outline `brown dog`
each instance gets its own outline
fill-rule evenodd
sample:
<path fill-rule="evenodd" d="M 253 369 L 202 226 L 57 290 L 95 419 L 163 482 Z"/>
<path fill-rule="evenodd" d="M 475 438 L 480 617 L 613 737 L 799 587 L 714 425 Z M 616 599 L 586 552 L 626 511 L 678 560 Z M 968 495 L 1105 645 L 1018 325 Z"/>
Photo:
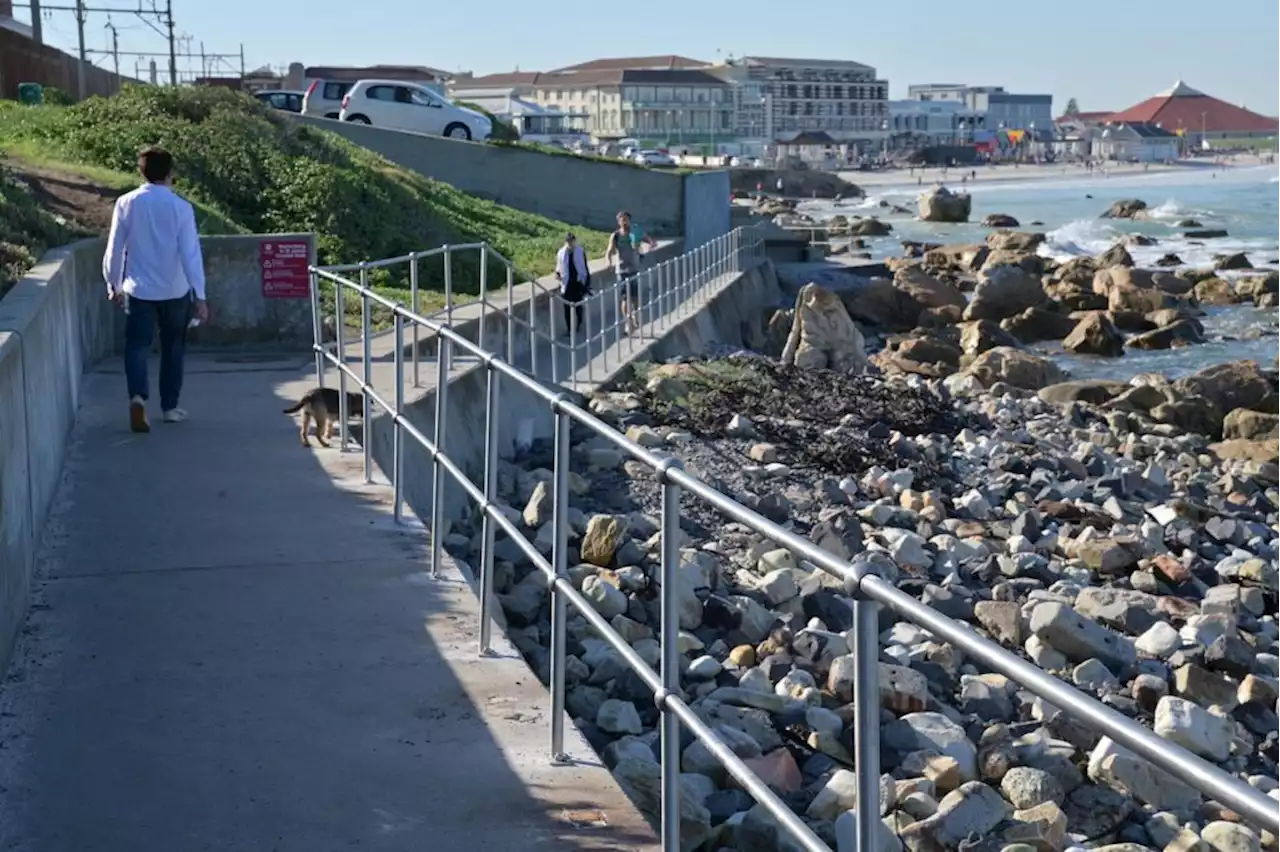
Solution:
<path fill-rule="evenodd" d="M 310 446 L 308 435 L 311 422 L 315 420 L 317 440 L 325 447 L 329 446 L 328 440 L 332 435 L 334 425 L 340 415 L 340 406 L 339 391 L 332 388 L 321 388 L 317 387 L 306 394 L 292 407 L 284 409 L 283 413 L 290 414 L 302 411 L 302 416 L 299 434 L 303 446 Z M 347 392 L 348 415 L 363 416 L 363 394 Z"/>

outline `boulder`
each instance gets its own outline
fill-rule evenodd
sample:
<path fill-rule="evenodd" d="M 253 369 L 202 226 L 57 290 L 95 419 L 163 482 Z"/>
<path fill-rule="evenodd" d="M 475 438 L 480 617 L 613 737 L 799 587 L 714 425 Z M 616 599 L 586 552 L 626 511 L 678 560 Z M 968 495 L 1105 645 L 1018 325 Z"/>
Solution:
<path fill-rule="evenodd" d="M 1098 268 L 1091 279 L 1092 288 L 1094 292 L 1104 296 L 1109 296 L 1112 291 L 1118 289 L 1146 289 L 1154 286 L 1154 271 L 1134 267 L 1116 266 Z"/>
<path fill-rule="evenodd" d="M 660 766 L 655 762 L 635 757 L 624 757 L 613 770 L 615 778 L 639 811 L 651 819 L 658 819 L 661 815 L 662 791 L 662 774 Z M 679 845 L 682 852 L 692 852 L 702 846 L 712 836 L 711 815 L 690 784 L 679 797 Z M 681 783 L 682 789 L 686 787 L 683 777 Z"/>
<path fill-rule="evenodd" d="M 1182 430 L 1213 437 L 1220 434 L 1223 416 L 1221 410 L 1213 403 L 1204 397 L 1196 396 L 1186 396 L 1151 407 L 1148 415 L 1157 422 L 1172 425 Z"/>
<path fill-rule="evenodd" d="M 958 223 L 968 221 L 971 211 L 972 201 L 971 196 L 966 193 L 954 193 L 944 187 L 936 187 L 921 195 L 918 201 L 918 211 L 920 220 L 925 221 Z"/>
<path fill-rule="evenodd" d="M 1154 261 L 1154 265 L 1160 267 L 1175 267 L 1183 265 L 1183 260 L 1175 253 L 1170 252 L 1163 255 Z"/>
<path fill-rule="evenodd" d="M 1274 374 L 1265 374 L 1256 362 L 1249 360 L 1241 360 L 1211 366 L 1179 379 L 1172 384 L 1180 394 L 1201 396 L 1213 403 L 1224 413 L 1239 408 L 1270 412 L 1276 411 L 1278 399 L 1276 378 Z"/>
<path fill-rule="evenodd" d="M 1016 315 L 1028 308 L 1041 305 L 1047 301 L 1047 296 L 1038 279 L 1018 266 L 1001 265 L 986 271 L 964 313 L 965 320 L 993 319 L 997 320 Z"/>
<path fill-rule="evenodd" d="M 1184 231 L 1183 237 L 1190 240 L 1198 240 L 1224 238 L 1229 236 L 1228 232 L 1224 229 L 1200 229 Z"/>
<path fill-rule="evenodd" d="M 986 319 L 960 323 L 960 347 L 965 354 L 977 355 L 996 347 L 1018 348 L 1021 344 L 1019 340 L 994 322 Z"/>
<path fill-rule="evenodd" d="M 1142 234 L 1134 233 L 1124 235 L 1121 240 L 1121 243 L 1127 246 L 1136 246 L 1143 247 L 1158 244 L 1157 238 Z"/>
<path fill-rule="evenodd" d="M 1173 297 L 1162 291 L 1153 288 L 1115 287 L 1108 293 L 1108 310 L 1114 313 L 1126 312 L 1144 315 L 1160 309 L 1176 306 Z"/>
<path fill-rule="evenodd" d="M 1221 459 L 1275 464 L 1280 458 L 1280 444 L 1275 440 L 1260 440 L 1232 439 L 1208 445 L 1209 449 Z"/>
<path fill-rule="evenodd" d="M 905 331 L 916 327 L 920 312 L 920 305 L 908 294 L 898 289 L 892 281 L 886 278 L 872 278 L 860 287 L 841 291 L 840 297 L 850 317 L 860 322 L 878 326 L 889 331 Z M 790 311 L 793 318 L 797 312 Z"/>
<path fill-rule="evenodd" d="M 897 340 L 873 357 L 872 361 L 886 370 L 938 377 L 949 375 L 958 368 L 962 353 L 957 346 L 939 338 L 923 334 Z"/>
<path fill-rule="evenodd" d="M 1269 294 L 1273 296 L 1280 292 L 1280 273 L 1273 271 L 1266 275 L 1239 279 L 1236 283 L 1237 292 L 1242 298 L 1257 301 Z"/>
<path fill-rule="evenodd" d="M 1274 413 L 1268 413 L 1242 408 L 1237 408 L 1229 412 L 1224 419 L 1222 428 L 1224 440 L 1239 439 L 1261 441 L 1275 441 L 1280 438 L 1280 416 Z"/>
<path fill-rule="evenodd" d="M 1020 224 L 1016 218 L 1007 214 L 999 213 L 992 213 L 983 217 L 981 224 L 986 227 L 999 228 L 1017 228 Z"/>
<path fill-rule="evenodd" d="M 1080 321 L 1063 341 L 1064 350 L 1080 354 L 1090 354 L 1111 357 L 1118 357 L 1124 354 L 1124 336 L 1106 314 L 1101 312 L 1093 312 Z"/>
<path fill-rule="evenodd" d="M 1002 320 L 1000 326 L 1022 342 L 1029 343 L 1047 340 L 1060 340 L 1067 336 L 1077 324 L 1066 315 L 1039 307 L 1030 307 L 1015 316 Z"/>
<path fill-rule="evenodd" d="M 1193 319 L 1182 319 L 1167 325 L 1136 335 L 1128 340 L 1127 344 L 1130 348 L 1148 350 L 1166 349 L 1200 343 L 1204 342 L 1203 329 L 1199 322 Z"/>
<path fill-rule="evenodd" d="M 1036 391 L 1048 385 L 1063 381 L 1066 375 L 1049 359 L 1008 347 L 1001 346 L 988 350 L 977 357 L 964 372 L 975 377 L 988 388 L 997 382 L 1004 382 L 1015 387 Z"/>
<path fill-rule="evenodd" d="M 1090 779 L 1121 794 L 1134 797 L 1156 809 L 1193 811 L 1200 803 L 1202 797 L 1196 790 L 1175 776 L 1158 768 L 1107 737 L 1103 737 L 1091 751 L 1087 771 Z"/>
<path fill-rule="evenodd" d="M 1098 268 L 1095 259 L 1086 255 L 1072 258 L 1058 266 L 1053 273 L 1054 280 L 1063 282 L 1072 283 L 1088 288 L 1092 283 Z"/>
<path fill-rule="evenodd" d="M 1132 267 L 1136 264 L 1122 242 L 1117 242 L 1097 257 L 1097 263 L 1099 267 L 1113 267 L 1117 266 Z"/>
<path fill-rule="evenodd" d="M 1046 234 L 1038 232 L 1023 232 L 1008 230 L 1000 230 L 987 235 L 986 243 L 992 251 L 1008 251 L 1023 254 L 1030 254 L 1036 252 L 1039 246 L 1045 242 Z"/>
<path fill-rule="evenodd" d="M 950 244 L 927 250 L 924 255 L 924 266 L 932 268 L 953 268 L 961 272 L 975 271 L 983 266 L 990 252 L 989 245 L 982 243 L 976 244 Z"/>
<path fill-rule="evenodd" d="M 1200 304 L 1209 305 L 1228 305 L 1236 303 L 1240 300 L 1230 282 L 1218 277 L 1209 277 L 1194 285 L 1193 291 L 1195 298 Z"/>
<path fill-rule="evenodd" d="M 830 369 L 846 372 L 863 373 L 867 366 L 863 336 L 847 312 L 841 299 L 830 291 L 811 283 L 801 288 L 796 301 L 795 316 L 789 338 L 782 354 L 782 363 L 805 369 Z"/>
<path fill-rule="evenodd" d="M 1053 384 L 1043 388 L 1038 393 L 1039 397 L 1046 402 L 1061 404 L 1080 402 L 1096 405 L 1101 405 L 1124 393 L 1129 386 L 1125 382 L 1102 380 L 1077 380 Z"/>
<path fill-rule="evenodd" d="M 886 236 L 892 232 L 892 226 L 874 217 L 869 217 L 857 221 L 848 226 L 846 233 L 851 236 L 867 237 Z"/>
<path fill-rule="evenodd" d="M 1156 734 L 1205 758 L 1219 762 L 1226 760 L 1230 754 L 1230 747 L 1234 732 L 1234 721 L 1215 715 L 1190 701 L 1174 696 L 1165 696 L 1159 700 L 1156 708 L 1153 727 Z"/>
<path fill-rule="evenodd" d="M 903 267 L 894 274 L 894 286 L 920 305 L 921 309 L 951 306 L 956 306 L 963 309 L 967 303 L 964 295 L 957 288 L 930 275 L 919 267 Z"/>
<path fill-rule="evenodd" d="M 1112 204 L 1108 210 L 1102 214 L 1100 218 L 1131 219 L 1139 212 L 1147 209 L 1147 205 L 1143 200 L 1136 199 L 1126 199 L 1118 201 Z"/>
<path fill-rule="evenodd" d="M 581 561 L 601 567 L 609 567 L 626 531 L 626 520 L 617 516 L 598 514 L 589 519 L 581 544 Z"/>
<path fill-rule="evenodd" d="M 1242 252 L 1230 253 L 1232 254 L 1220 255 L 1215 261 L 1214 268 L 1217 270 L 1227 270 L 1250 269 L 1253 267 L 1246 254 Z"/>

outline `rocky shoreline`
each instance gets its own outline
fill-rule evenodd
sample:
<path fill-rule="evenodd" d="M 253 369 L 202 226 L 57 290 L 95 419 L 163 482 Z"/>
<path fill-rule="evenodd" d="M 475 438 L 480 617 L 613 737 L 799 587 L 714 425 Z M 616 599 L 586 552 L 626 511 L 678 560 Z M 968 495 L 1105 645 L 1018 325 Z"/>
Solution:
<path fill-rule="evenodd" d="M 1277 591 L 1276 377 L 1247 362 L 1216 367 L 1177 383 L 1055 382 L 1042 365 L 1025 366 L 1014 347 L 991 348 L 966 369 L 944 377 L 877 370 L 827 306 L 843 302 L 809 285 L 791 315 L 781 361 L 754 354 L 641 368 L 630 386 L 593 398 L 591 409 L 641 444 L 677 457 L 701 479 L 841 557 L 873 561 L 897 586 L 1276 798 L 1277 794 Z M 970 663 L 957 649 L 884 614 L 881 658 L 883 851 L 1047 852 L 1077 846 L 1234 852 L 1275 849 L 1278 840 L 1080 725 L 1004 678 Z M 685 495 L 682 502 L 680 641 L 685 688 L 696 712 L 835 849 L 835 825 L 856 804 L 852 771 L 850 605 L 840 583 Z M 571 580 L 645 660 L 658 666 L 658 491 L 652 472 L 576 426 L 573 433 L 569 560 Z M 579 617 L 569 624 L 568 708 L 575 721 L 642 810 L 656 815 L 659 788 L 657 712 L 645 687 Z M 790 849 L 770 819 L 696 742 L 682 749 L 683 849 L 761 852 Z M 498 546 L 496 583 L 511 638 L 545 682 L 548 675 L 549 605 L 545 581 L 511 541 Z M 539 442 L 500 471 L 500 493 L 534 545 L 550 554 L 551 446 Z M 451 551 L 472 565 L 478 560 L 478 524 L 451 537 Z M 1233 448 L 1232 441 L 1271 445 L 1271 459 Z"/>

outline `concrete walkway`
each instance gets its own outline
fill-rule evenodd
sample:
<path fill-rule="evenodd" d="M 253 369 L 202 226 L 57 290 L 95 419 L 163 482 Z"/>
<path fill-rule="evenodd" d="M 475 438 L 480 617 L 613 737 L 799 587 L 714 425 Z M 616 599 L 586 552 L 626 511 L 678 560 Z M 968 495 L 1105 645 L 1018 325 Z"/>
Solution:
<path fill-rule="evenodd" d="M 550 766 L 548 696 L 509 645 L 501 659 L 480 659 L 476 652 L 477 602 L 461 576 L 446 564 L 440 582 L 428 579 L 423 535 L 391 524 L 387 485 L 363 485 L 359 453 L 302 449 L 292 420 L 279 410 L 315 383 L 310 358 L 265 359 L 212 355 L 191 358 L 184 402 L 194 420 L 135 436 L 127 430 L 123 380 L 118 360 L 88 374 L 62 489 L 47 530 L 34 609 L 0 698 L 0 849 L 22 852 L 191 852 L 371 850 L 628 850 L 656 848 L 652 834 L 601 766 Z M 568 748 L 576 757 L 593 755 L 570 725 Z"/>

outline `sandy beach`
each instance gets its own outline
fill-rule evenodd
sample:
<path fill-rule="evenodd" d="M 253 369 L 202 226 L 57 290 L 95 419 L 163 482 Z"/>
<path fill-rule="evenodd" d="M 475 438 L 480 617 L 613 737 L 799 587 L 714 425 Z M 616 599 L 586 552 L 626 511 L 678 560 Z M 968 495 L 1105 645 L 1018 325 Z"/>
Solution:
<path fill-rule="evenodd" d="M 1257 156 L 1238 156 L 1226 165 L 1206 159 L 1188 159 L 1169 164 L 1110 163 L 1103 168 L 1088 170 L 1077 164 L 1021 164 L 981 165 L 966 169 L 917 168 L 913 171 L 902 169 L 882 171 L 840 171 L 838 176 L 864 189 L 868 194 L 888 190 L 901 191 L 944 183 L 954 189 L 962 189 L 968 186 L 1003 186 L 1041 181 L 1099 180 L 1113 178 L 1135 178 L 1150 175 L 1162 175 L 1174 172 L 1222 170 L 1257 166 L 1262 162 Z M 972 171 L 977 173 L 966 182 L 962 182 L 962 177 Z"/>

